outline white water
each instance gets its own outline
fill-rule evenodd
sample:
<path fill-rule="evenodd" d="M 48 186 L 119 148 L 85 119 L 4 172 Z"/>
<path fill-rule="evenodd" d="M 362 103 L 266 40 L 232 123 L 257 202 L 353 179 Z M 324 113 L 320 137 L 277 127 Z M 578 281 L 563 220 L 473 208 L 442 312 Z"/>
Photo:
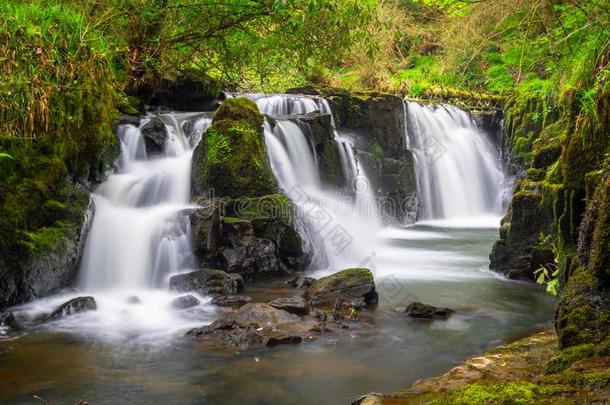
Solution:
<path fill-rule="evenodd" d="M 407 146 L 414 152 L 418 179 L 418 193 L 420 200 L 420 211 L 418 216 L 420 220 L 444 219 L 448 225 L 452 222 L 475 225 L 481 223 L 499 225 L 499 217 L 503 214 L 502 199 L 502 191 L 504 176 L 500 164 L 500 153 L 487 138 L 468 113 L 455 107 L 446 105 L 434 106 L 423 106 L 413 102 L 405 102 L 407 125 Z"/>
<path fill-rule="evenodd" d="M 116 172 L 97 188 L 94 194 L 95 214 L 86 242 L 80 269 L 79 291 L 36 301 L 25 306 L 22 310 L 33 318 L 49 312 L 65 301 L 76 296 L 93 295 L 99 309 L 68 317 L 44 326 L 79 333 L 91 333 L 106 339 L 124 339 L 157 344 L 190 327 L 199 326 L 209 320 L 214 312 L 207 297 L 198 297 L 203 304 L 180 312 L 172 308 L 171 301 L 181 294 L 168 292 L 169 275 L 189 270 L 193 265 L 190 224 L 187 212 L 190 208 L 191 161 L 193 150 L 212 121 L 197 114 L 163 114 L 158 116 L 163 121 L 169 135 L 160 156 L 147 156 L 143 135 L 140 130 L 152 117 L 143 118 L 140 128 L 130 125 L 121 126 L 118 130 L 121 152 Z M 189 138 L 183 131 L 188 120 L 192 123 Z"/>
<path fill-rule="evenodd" d="M 298 115 L 315 111 L 331 114 L 330 106 L 323 98 L 301 96 L 255 95 L 255 99 L 262 113 L 277 114 L 274 128 L 268 121 L 265 125 L 265 139 L 272 167 L 281 187 L 296 203 L 300 229 L 314 252 L 313 270 L 317 276 L 334 272 L 350 266 L 371 267 L 379 284 L 395 278 L 414 280 L 457 280 L 492 277 L 472 255 L 428 248 L 427 244 L 437 239 L 447 245 L 455 241 L 446 228 L 482 228 L 497 227 L 501 212 L 500 189 L 503 177 L 499 167 L 498 154 L 466 113 L 450 107 L 424 107 L 410 103 L 405 105 L 405 114 L 410 123 L 407 139 L 417 158 L 418 186 L 426 211 L 421 212 L 418 226 L 398 229 L 382 227 L 372 190 L 351 143 L 334 130 L 348 184 L 343 190 L 336 190 L 322 183 L 317 163 L 317 158 L 307 126 L 298 120 Z M 122 151 L 116 172 L 96 190 L 94 196 L 96 211 L 83 256 L 78 292 L 54 296 L 21 306 L 17 311 L 32 319 L 47 313 L 69 299 L 81 295 L 94 295 L 99 310 L 74 315 L 41 327 L 93 335 L 109 340 L 134 340 L 155 345 L 166 342 L 187 329 L 213 320 L 216 314 L 207 297 L 200 297 L 202 305 L 183 311 L 171 309 L 170 301 L 180 295 L 166 291 L 170 274 L 189 270 L 192 264 L 189 221 L 185 213 L 190 207 L 190 176 L 192 152 L 211 120 L 191 114 L 163 114 L 162 118 L 170 134 L 161 156 L 147 156 L 140 128 L 125 125 L 118 130 Z M 430 137 L 442 145 L 444 153 L 433 159 L 429 159 Z M 194 119 L 192 134 L 187 138 L 184 132 L 185 124 Z M 141 303 L 132 303 L 135 295 Z M 473 272 L 473 262 L 479 267 Z"/>
<path fill-rule="evenodd" d="M 273 129 L 268 122 L 265 126 L 265 139 L 273 170 L 281 187 L 291 198 L 295 204 L 299 221 L 299 230 L 305 235 L 309 245 L 314 251 L 313 270 L 332 272 L 342 268 L 361 265 L 363 261 L 379 242 L 378 233 L 381 229 L 381 224 L 370 183 L 363 169 L 358 163 L 353 146 L 334 129 L 334 120 L 328 103 L 324 98 L 292 95 L 250 95 L 256 102 L 261 113 L 279 116 Z M 291 119 L 287 116 L 297 116 L 316 111 L 330 115 L 335 139 L 337 143 L 348 188 L 353 192 L 349 193 L 322 184 L 313 143 L 306 125 L 294 122 L 298 117 Z"/>

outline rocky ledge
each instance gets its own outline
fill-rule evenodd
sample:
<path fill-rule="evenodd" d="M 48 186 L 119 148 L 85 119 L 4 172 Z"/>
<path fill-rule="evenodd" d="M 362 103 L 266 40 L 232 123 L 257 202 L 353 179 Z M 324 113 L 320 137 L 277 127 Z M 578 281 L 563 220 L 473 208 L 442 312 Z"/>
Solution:
<path fill-rule="evenodd" d="M 217 305 L 227 307 L 229 312 L 223 317 L 206 326 L 190 330 L 187 335 L 221 346 L 242 350 L 248 350 L 285 344 L 295 344 L 332 331 L 335 326 L 342 329 L 359 320 L 358 312 L 378 301 L 375 285 L 371 271 L 367 269 L 347 269 L 314 282 L 305 290 L 292 296 L 276 298 L 267 303 L 253 302 L 252 298 L 240 296 L 219 297 L 215 299 Z"/>
<path fill-rule="evenodd" d="M 606 348 L 583 345 L 560 352 L 557 337 L 554 331 L 549 330 L 494 349 L 482 356 L 470 359 L 441 376 L 417 381 L 410 387 L 391 394 L 375 393 L 368 394 L 354 401 L 352 405 L 413 404 L 519 404 L 560 403 L 564 404 L 605 403 L 610 396 L 610 351 Z"/>

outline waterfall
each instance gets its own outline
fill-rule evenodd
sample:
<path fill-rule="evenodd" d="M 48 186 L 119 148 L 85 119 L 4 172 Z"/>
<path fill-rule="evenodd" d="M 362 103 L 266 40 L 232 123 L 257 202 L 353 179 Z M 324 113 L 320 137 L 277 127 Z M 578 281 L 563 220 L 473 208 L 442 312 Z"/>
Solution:
<path fill-rule="evenodd" d="M 160 156 L 148 156 L 143 135 L 141 130 L 153 117 L 144 118 L 139 128 L 128 124 L 119 127 L 118 132 L 121 148 L 118 170 L 99 186 L 93 195 L 95 203 L 95 214 L 85 247 L 80 270 L 81 286 L 87 289 L 104 290 L 136 289 L 161 287 L 167 282 L 168 276 L 192 265 L 189 218 L 183 211 L 189 207 L 190 197 L 190 177 L 192 152 L 211 120 L 192 114 L 162 114 L 157 117 L 165 126 L 167 135 Z M 194 119 L 189 138 L 185 135 L 184 124 Z"/>
<path fill-rule="evenodd" d="M 405 102 L 406 140 L 408 148 L 414 153 L 418 182 L 419 208 L 418 219 L 444 219 L 455 220 L 480 217 L 494 217 L 502 215 L 502 192 L 504 177 L 500 163 L 500 152 L 477 126 L 469 113 L 449 105 L 423 106 L 414 102 Z"/>
<path fill-rule="evenodd" d="M 254 100 L 263 114 L 274 116 L 275 125 L 273 129 L 268 121 L 265 125 L 265 139 L 272 167 L 281 187 L 291 198 L 296 205 L 299 229 L 314 252 L 313 269 L 326 269 L 335 271 L 341 268 L 358 265 L 377 243 L 377 234 L 381 227 L 373 192 L 365 172 L 358 162 L 354 148 L 350 141 L 341 136 L 336 129 L 329 104 L 325 99 L 313 96 L 291 95 L 262 95 L 256 94 L 247 96 Z M 347 181 L 346 188 L 353 192 L 350 194 L 330 187 L 322 183 L 317 163 L 316 151 L 307 126 L 298 121 L 298 115 L 314 112 L 330 114 L 334 137 Z"/>

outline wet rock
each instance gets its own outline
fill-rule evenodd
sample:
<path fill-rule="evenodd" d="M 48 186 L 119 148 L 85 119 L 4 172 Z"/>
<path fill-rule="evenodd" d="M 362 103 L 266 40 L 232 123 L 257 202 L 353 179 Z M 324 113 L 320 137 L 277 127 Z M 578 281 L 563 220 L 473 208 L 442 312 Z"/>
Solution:
<path fill-rule="evenodd" d="M 159 117 L 154 117 L 141 128 L 140 130 L 144 138 L 146 150 L 150 154 L 160 154 L 163 150 L 168 137 L 167 129 L 165 125 Z"/>
<path fill-rule="evenodd" d="M 378 301 L 378 295 L 375 289 L 375 284 L 373 276 L 369 269 L 361 268 L 351 268 L 336 273 L 318 280 L 309 287 L 305 293 L 305 298 L 309 300 L 310 306 L 318 308 L 339 308 L 345 305 L 359 308 L 365 307 Z"/>
<path fill-rule="evenodd" d="M 223 271 L 212 269 L 206 269 L 193 272 L 177 275 L 170 278 L 170 289 L 179 292 L 196 292 L 201 295 L 216 294 L 225 295 L 239 292 L 239 285 L 234 278 Z"/>
<path fill-rule="evenodd" d="M 298 315 L 307 315 L 309 311 L 309 307 L 307 301 L 301 296 L 293 296 L 291 297 L 281 297 L 268 302 L 269 305 L 277 309 L 283 310 L 290 313 Z"/>
<path fill-rule="evenodd" d="M 5 328 L 9 328 L 13 330 L 17 330 L 21 329 L 19 324 L 15 318 L 13 313 L 8 311 L 4 311 L 6 312 L 0 312 L 0 328 L 4 327 Z"/>
<path fill-rule="evenodd" d="M 214 262 L 217 251 L 222 239 L 220 220 L 220 202 L 204 200 L 198 202 L 202 207 L 193 211 L 190 216 L 191 228 L 194 252 L 203 264 Z"/>
<path fill-rule="evenodd" d="M 219 261 L 220 266 L 230 272 L 238 273 L 249 279 L 253 279 L 260 275 L 275 275 L 283 273 L 283 268 L 278 257 L 275 244 L 270 240 L 261 238 L 253 238 L 244 246 L 239 246 L 223 249 L 218 253 L 220 254 Z"/>
<path fill-rule="evenodd" d="M 138 127 L 140 124 L 140 118 L 139 116 L 124 114 L 119 117 L 119 125 L 132 125 Z"/>
<path fill-rule="evenodd" d="M 224 217 L 221 222 L 222 224 L 222 234 L 223 240 L 225 240 L 233 246 L 238 246 L 247 244 L 250 240 L 254 238 L 254 230 L 251 221 L 239 218 L 229 217 Z"/>
<path fill-rule="evenodd" d="M 307 288 L 313 284 L 316 280 L 315 278 L 304 276 L 297 276 L 287 281 L 286 284 L 292 287 L 299 288 Z"/>
<path fill-rule="evenodd" d="M 97 305 L 94 297 L 88 296 L 83 297 L 78 297 L 70 300 L 61 305 L 55 310 L 51 314 L 44 322 L 54 321 L 62 318 L 68 316 L 78 313 L 97 309 Z"/>
<path fill-rule="evenodd" d="M 244 281 L 240 274 L 234 273 L 227 273 L 227 275 L 230 279 L 232 284 L 231 284 L 233 289 L 238 292 L 243 291 L 245 287 Z"/>
<path fill-rule="evenodd" d="M 129 296 L 127 299 L 127 303 L 135 305 L 137 304 L 141 304 L 142 302 L 140 298 L 136 296 Z"/>
<path fill-rule="evenodd" d="M 173 308 L 180 309 L 185 309 L 199 305 L 200 302 L 201 301 L 194 296 L 189 294 L 187 295 L 182 296 L 175 298 L 177 299 L 172 300 L 171 305 Z"/>
<path fill-rule="evenodd" d="M 450 316 L 454 311 L 450 309 L 446 308 L 439 308 L 429 305 L 417 302 L 415 302 L 408 305 L 403 312 L 406 315 L 413 318 L 421 318 L 425 319 L 442 318 L 446 318 Z"/>
<path fill-rule="evenodd" d="M 275 325 L 285 323 L 296 322 L 300 321 L 300 317 L 283 310 L 277 309 L 268 304 L 262 303 L 250 303 L 240 308 L 237 314 L 240 318 L 245 319 L 263 324 L 270 324 Z"/>
<path fill-rule="evenodd" d="M 71 183 L 65 183 L 65 203 L 67 211 L 61 214 L 67 216 L 64 220 L 66 226 L 61 228 L 61 237 L 56 238 L 56 241 L 42 251 L 26 255 L 22 255 L 16 260 L 9 262 L 7 257 L 0 256 L 0 308 L 2 308 L 57 293 L 73 283 L 77 275 L 87 234 L 93 217 L 94 205 L 88 191 Z"/>
<path fill-rule="evenodd" d="M 274 308 L 266 304 L 256 303 L 251 303 L 244 306 L 238 311 L 230 314 L 206 326 L 190 330 L 186 335 L 209 340 L 221 346 L 235 347 L 244 350 L 275 346 L 281 344 L 292 344 L 299 343 L 312 327 L 310 322 L 301 323 L 299 317 Z"/>
<path fill-rule="evenodd" d="M 225 295 L 216 297 L 212 300 L 212 304 L 223 307 L 227 307 L 235 309 L 238 309 L 247 304 L 255 302 L 253 299 L 247 296 L 237 295 Z"/>

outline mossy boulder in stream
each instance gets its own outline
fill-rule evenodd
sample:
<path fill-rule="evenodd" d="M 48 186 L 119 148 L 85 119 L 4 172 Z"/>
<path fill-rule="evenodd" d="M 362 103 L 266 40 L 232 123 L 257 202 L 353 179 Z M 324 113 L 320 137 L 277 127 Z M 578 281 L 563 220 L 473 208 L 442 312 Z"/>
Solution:
<path fill-rule="evenodd" d="M 259 112 L 255 103 L 245 98 L 232 98 L 226 100 L 216 112 L 211 126 L 204 135 L 202 140 L 196 148 L 193 155 L 192 178 L 193 195 L 202 196 L 212 193 L 218 197 L 256 197 L 273 193 L 277 190 L 277 182 L 272 172 L 265 148 L 263 134 L 263 117 Z"/>
<path fill-rule="evenodd" d="M 368 269 L 364 268 L 349 268 L 320 279 L 313 283 L 306 291 L 304 296 L 309 300 L 311 306 L 315 308 L 324 308 L 333 309 L 341 306 L 345 304 L 354 307 L 365 307 L 378 301 L 378 295 L 375 288 L 375 284 L 372 272 Z"/>

